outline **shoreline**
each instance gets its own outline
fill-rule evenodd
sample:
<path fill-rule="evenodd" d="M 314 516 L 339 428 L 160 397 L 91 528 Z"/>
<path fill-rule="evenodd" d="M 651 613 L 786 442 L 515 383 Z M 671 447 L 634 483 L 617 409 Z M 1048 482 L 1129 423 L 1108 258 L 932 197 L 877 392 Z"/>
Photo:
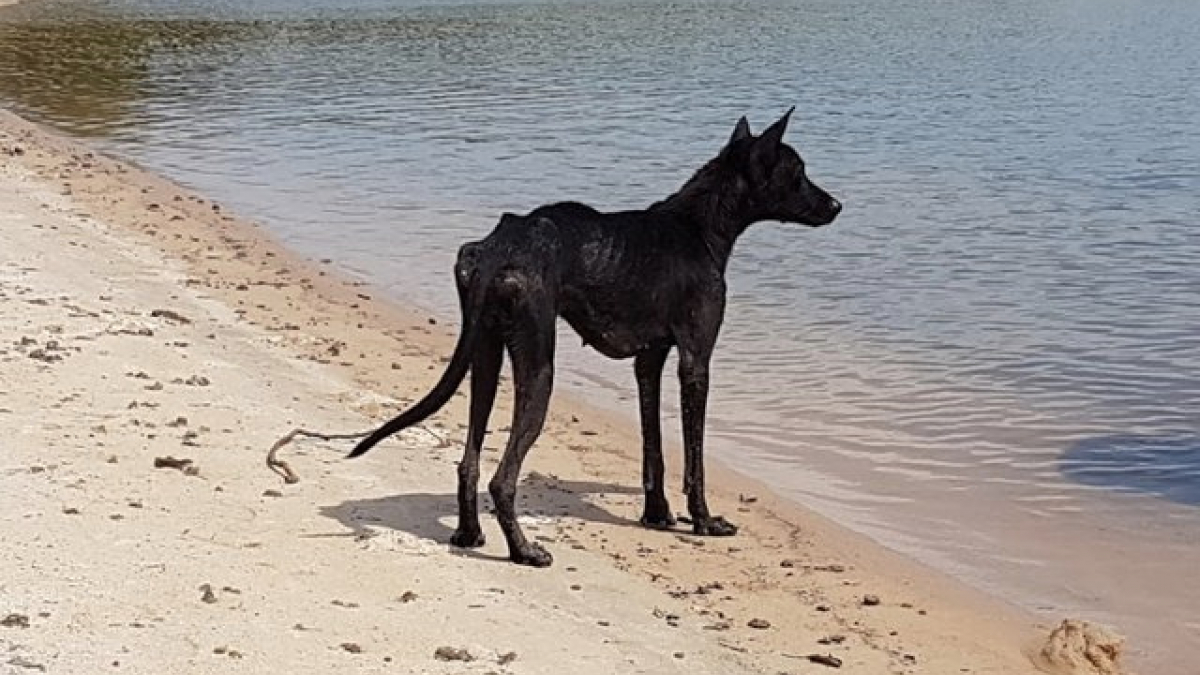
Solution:
<path fill-rule="evenodd" d="M 453 561 L 441 574 L 503 575 L 509 591 L 548 594 L 547 584 L 564 584 L 589 566 L 615 588 L 648 593 L 646 609 L 658 631 L 676 632 L 673 622 L 726 626 L 694 633 L 716 664 L 730 657 L 743 672 L 780 672 L 800 663 L 786 654 L 831 653 L 866 672 L 1034 672 L 1029 658 L 1051 626 L 774 495 L 756 481 L 712 464 L 713 506 L 744 526 L 744 533 L 731 540 L 698 540 L 685 533 L 648 532 L 634 527 L 640 502 L 637 433 L 620 417 L 556 393 L 546 431 L 527 464 L 522 493 L 540 503 L 548 492 L 574 496 L 543 509 L 557 565 L 538 577 L 452 552 L 430 530 L 406 531 L 407 523 L 389 526 L 389 535 L 404 534 L 392 547 L 420 549 L 429 560 L 414 568 L 422 577 L 435 561 Z M 421 510 L 424 518 L 443 513 L 454 488 L 453 468 L 464 417 L 463 391 L 429 424 L 452 445 L 441 449 L 419 433 L 386 444 L 358 463 L 339 462 L 339 444 L 302 444 L 283 453 L 303 479 L 297 486 L 280 487 L 260 462 L 270 442 L 296 425 L 330 431 L 369 428 L 424 392 L 441 371 L 455 335 L 434 318 L 384 300 L 365 283 L 343 279 L 317 262 L 301 260 L 257 227 L 224 212 L 219 204 L 0 110 L 0 150 L 10 172 L 57 192 L 64 205 L 42 207 L 103 222 L 112 238 L 159 254 L 165 264 L 178 266 L 179 283 L 159 282 L 170 296 L 194 293 L 234 318 L 232 326 L 267 346 L 281 361 L 328 386 L 315 413 L 297 389 L 287 416 L 251 433 L 255 442 L 235 453 L 244 495 L 263 507 L 254 491 L 277 489 L 295 517 L 311 519 L 317 494 L 339 490 L 321 483 L 369 482 L 384 495 L 335 516 L 352 534 L 395 515 L 406 473 L 425 473 L 415 486 L 436 503 Z M 321 545 L 342 564 L 355 565 L 358 545 L 348 541 Z M 275 372 L 254 361 L 260 354 L 251 349 L 240 365 L 269 388 Z M 486 556 L 502 553 L 502 539 L 485 514 Z M 503 386 L 492 427 L 502 429 L 510 390 Z M 288 537 L 289 521 L 272 518 L 276 537 Z M 379 562 L 379 578 L 387 580 L 394 555 Z M 764 618 L 772 625 L 767 630 L 746 627 L 749 618 Z M 512 673 L 537 671 L 523 659 L 513 664 Z M 422 469 L 411 464 L 413 454 L 430 456 Z M 695 592 L 716 580 L 722 593 Z M 863 595 L 878 595 L 881 604 L 863 606 Z M 817 642 L 836 633 L 844 638 L 830 646 Z M 488 452 L 484 469 L 493 468 L 496 453 Z M 205 458 L 206 465 L 233 459 Z M 413 522 L 412 529 L 437 525 Z"/>

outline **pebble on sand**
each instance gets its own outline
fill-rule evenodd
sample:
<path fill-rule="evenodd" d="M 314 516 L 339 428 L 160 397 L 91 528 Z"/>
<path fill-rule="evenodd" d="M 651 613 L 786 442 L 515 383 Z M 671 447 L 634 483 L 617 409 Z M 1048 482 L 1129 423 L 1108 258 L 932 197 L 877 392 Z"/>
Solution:
<path fill-rule="evenodd" d="M 443 661 L 455 661 L 470 662 L 475 660 L 474 656 L 466 649 L 447 646 L 441 646 L 436 649 L 434 655 L 436 659 Z"/>

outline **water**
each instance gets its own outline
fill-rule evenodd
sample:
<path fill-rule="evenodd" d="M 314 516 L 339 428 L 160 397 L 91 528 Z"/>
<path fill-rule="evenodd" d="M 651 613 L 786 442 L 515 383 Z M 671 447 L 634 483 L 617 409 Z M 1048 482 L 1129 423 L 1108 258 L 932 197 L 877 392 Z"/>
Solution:
<path fill-rule="evenodd" d="M 370 279 L 401 300 L 454 314 L 449 268 L 458 242 L 487 233 L 500 212 L 571 197 L 606 208 L 641 207 L 672 191 L 718 148 L 743 112 L 757 131 L 793 103 L 798 106 L 789 138 L 805 155 L 814 178 L 847 205 L 837 224 L 819 231 L 764 223 L 740 241 L 730 271 L 732 299 L 714 370 L 711 446 L 727 462 L 887 543 L 1050 616 L 1077 614 L 1121 625 L 1157 672 L 1183 671 L 1200 650 L 1200 302 L 1200 5 L 1182 0 L 663 2 L 443 2 L 323 0 L 230 2 L 38 0 L 0 13 L 0 101 L 212 194 L 258 220 L 297 249 Z M 630 367 L 569 348 L 560 379 L 632 414 Z"/>

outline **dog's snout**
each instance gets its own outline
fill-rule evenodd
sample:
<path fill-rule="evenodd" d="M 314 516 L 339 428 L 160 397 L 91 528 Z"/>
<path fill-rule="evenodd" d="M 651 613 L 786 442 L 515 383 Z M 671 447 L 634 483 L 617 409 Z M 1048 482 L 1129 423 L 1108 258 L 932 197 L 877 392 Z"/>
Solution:
<path fill-rule="evenodd" d="M 843 208 L 841 202 L 836 199 L 831 197 L 829 201 L 829 209 L 832 215 L 835 216 L 840 213 Z"/>

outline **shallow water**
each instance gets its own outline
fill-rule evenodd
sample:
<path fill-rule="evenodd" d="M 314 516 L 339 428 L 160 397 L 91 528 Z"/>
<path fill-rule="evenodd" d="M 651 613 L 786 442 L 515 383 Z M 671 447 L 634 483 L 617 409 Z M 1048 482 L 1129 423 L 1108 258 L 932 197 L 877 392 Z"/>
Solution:
<path fill-rule="evenodd" d="M 739 115 L 748 113 L 756 131 L 792 104 L 799 106 L 789 138 L 804 153 L 814 178 L 847 205 L 838 223 L 818 231 L 767 223 L 740 242 L 730 272 L 732 299 L 714 370 L 712 451 L 785 492 L 899 548 L 1047 614 L 1081 614 L 1120 625 L 1160 668 L 1200 649 L 1200 408 L 1200 233 L 1200 5 L 1183 1 L 1081 0 L 700 2 L 401 2 L 330 0 L 228 2 L 43 0 L 0 12 L 0 101 L 219 197 L 313 257 L 327 257 L 405 300 L 451 315 L 454 305 L 448 271 L 459 242 L 488 232 L 500 212 L 571 197 L 607 208 L 641 207 L 673 190 L 719 147 Z M 562 377 L 605 404 L 633 413 L 630 368 L 572 348 L 563 355 Z"/>

